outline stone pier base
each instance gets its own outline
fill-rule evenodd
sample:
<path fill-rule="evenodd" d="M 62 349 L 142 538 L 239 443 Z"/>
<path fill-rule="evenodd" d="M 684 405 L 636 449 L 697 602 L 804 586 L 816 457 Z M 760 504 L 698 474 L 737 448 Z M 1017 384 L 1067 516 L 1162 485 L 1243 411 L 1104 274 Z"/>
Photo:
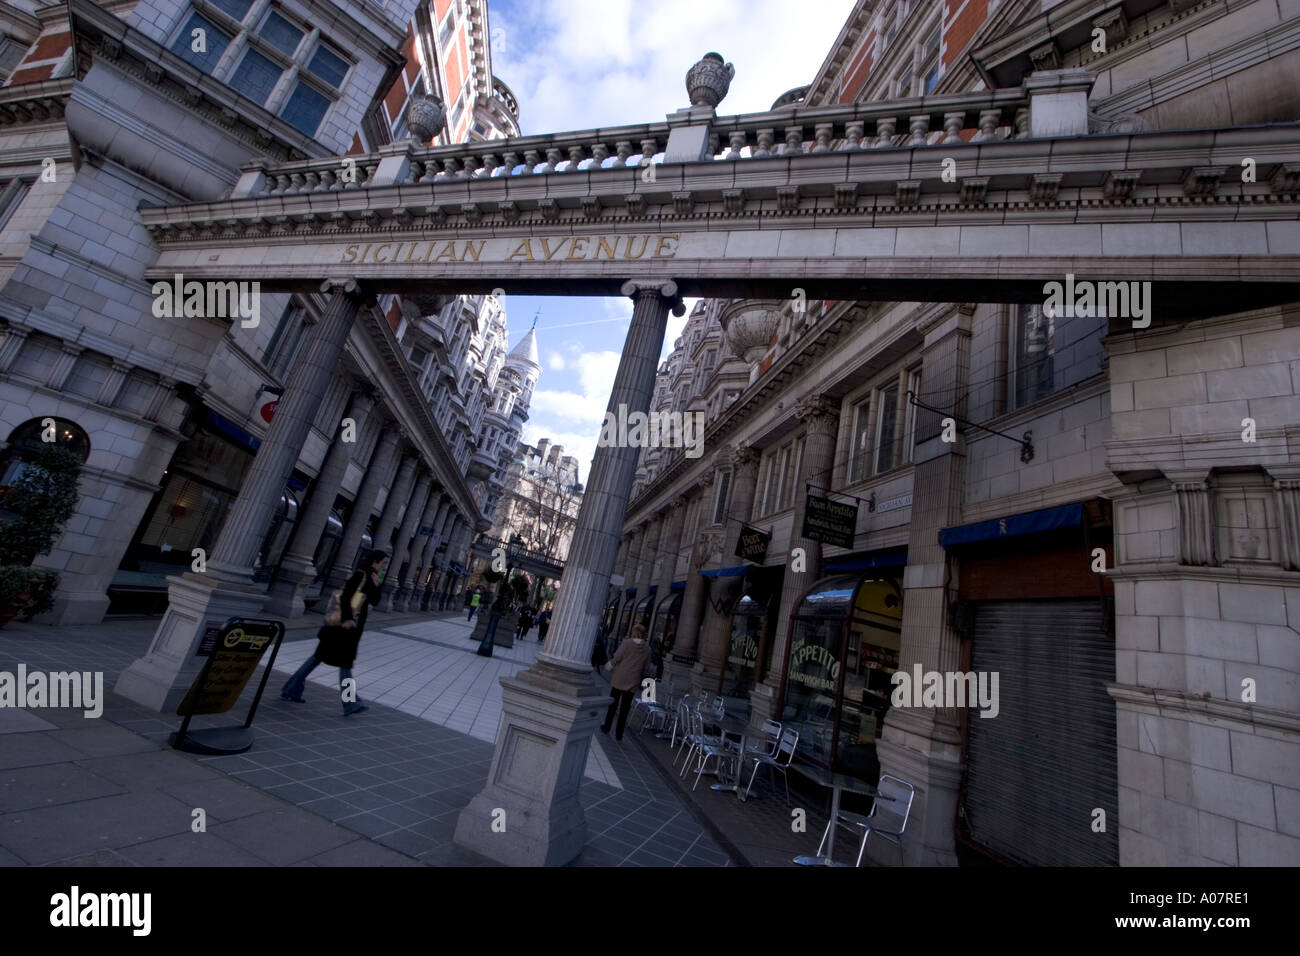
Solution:
<path fill-rule="evenodd" d="M 566 865 L 580 853 L 586 841 L 586 827 L 579 797 L 591 737 L 602 718 L 609 697 L 586 675 L 541 662 L 513 678 L 502 678 L 503 718 L 486 787 L 461 813 L 455 833 L 456 844 L 504 864 L 524 866 Z"/>

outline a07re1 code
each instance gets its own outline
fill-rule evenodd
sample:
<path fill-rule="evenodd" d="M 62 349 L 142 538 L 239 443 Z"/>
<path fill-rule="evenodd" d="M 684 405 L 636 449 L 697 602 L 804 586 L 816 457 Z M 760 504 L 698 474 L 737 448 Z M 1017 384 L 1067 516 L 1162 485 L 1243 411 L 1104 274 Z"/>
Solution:
<path fill-rule="evenodd" d="M 1206 903 L 1247 904 L 1247 893 L 1243 892 L 1202 892 L 1200 902 Z"/>

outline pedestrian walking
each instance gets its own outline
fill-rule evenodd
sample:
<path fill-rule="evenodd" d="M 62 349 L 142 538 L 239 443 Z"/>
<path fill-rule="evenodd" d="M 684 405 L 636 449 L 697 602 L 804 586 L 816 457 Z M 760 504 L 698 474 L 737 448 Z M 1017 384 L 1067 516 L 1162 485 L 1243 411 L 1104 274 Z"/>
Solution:
<path fill-rule="evenodd" d="M 535 610 L 530 606 L 526 606 L 521 609 L 519 616 L 516 636 L 517 640 L 526 638 L 534 623 L 534 616 Z"/>
<path fill-rule="evenodd" d="M 549 630 L 552 613 L 549 607 L 538 615 L 537 623 L 539 634 L 539 642 L 545 642 Z"/>
<path fill-rule="evenodd" d="M 348 579 L 341 591 L 331 596 L 326 614 L 326 623 L 319 629 L 317 649 L 290 678 L 282 688 L 281 699 L 303 703 L 306 677 L 320 664 L 338 667 L 342 704 L 345 717 L 369 709 L 355 694 L 355 683 L 351 671 L 370 606 L 380 600 L 380 586 L 390 562 L 390 556 L 381 551 L 371 551 Z"/>
<path fill-rule="evenodd" d="M 469 598 L 469 611 L 467 621 L 472 621 L 475 613 L 481 604 L 482 596 L 482 592 L 481 588 L 477 588 Z"/>
<path fill-rule="evenodd" d="M 617 709 L 618 719 L 615 735 L 617 740 L 622 740 L 634 694 L 644 676 L 650 655 L 650 649 L 646 639 L 646 627 L 638 623 L 632 629 L 628 639 L 620 644 L 611 662 L 613 669 L 611 680 L 612 699 L 602 726 L 602 732 L 608 735 Z"/>

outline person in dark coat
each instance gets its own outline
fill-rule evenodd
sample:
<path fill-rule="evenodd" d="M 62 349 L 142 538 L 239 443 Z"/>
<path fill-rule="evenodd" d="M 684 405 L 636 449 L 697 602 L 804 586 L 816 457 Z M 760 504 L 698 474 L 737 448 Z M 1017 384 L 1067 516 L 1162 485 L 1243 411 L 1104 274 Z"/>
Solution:
<path fill-rule="evenodd" d="M 346 717 L 369 709 L 354 693 L 349 694 L 349 685 L 355 689 L 351 671 L 370 605 L 376 604 L 380 598 L 380 585 L 390 561 L 389 554 L 374 550 L 364 559 L 345 584 L 340 595 L 338 612 L 341 621 L 336 625 L 327 623 L 320 628 L 316 650 L 291 677 L 281 690 L 282 699 L 304 703 L 305 681 L 309 673 L 321 664 L 338 667 L 343 710 Z"/>
<path fill-rule="evenodd" d="M 516 638 L 522 639 L 526 638 L 534 623 L 534 618 L 535 610 L 530 606 L 525 605 L 519 612 L 517 631 Z"/>
<path fill-rule="evenodd" d="M 549 630 L 552 614 L 552 610 L 548 607 L 538 615 L 537 621 L 537 625 L 539 633 L 539 642 L 545 642 Z"/>

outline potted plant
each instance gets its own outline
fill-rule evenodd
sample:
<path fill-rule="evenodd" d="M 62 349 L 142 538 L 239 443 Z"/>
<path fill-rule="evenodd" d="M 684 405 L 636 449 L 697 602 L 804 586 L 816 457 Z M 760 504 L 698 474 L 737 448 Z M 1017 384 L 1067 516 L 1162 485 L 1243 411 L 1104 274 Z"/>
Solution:
<path fill-rule="evenodd" d="M 76 509 L 78 498 L 77 489 L 81 460 L 74 451 L 51 444 L 40 448 L 23 460 L 24 467 L 0 499 L 0 627 L 21 613 L 24 621 L 51 609 L 59 578 L 56 572 L 31 565 L 38 555 L 49 553 Z"/>

